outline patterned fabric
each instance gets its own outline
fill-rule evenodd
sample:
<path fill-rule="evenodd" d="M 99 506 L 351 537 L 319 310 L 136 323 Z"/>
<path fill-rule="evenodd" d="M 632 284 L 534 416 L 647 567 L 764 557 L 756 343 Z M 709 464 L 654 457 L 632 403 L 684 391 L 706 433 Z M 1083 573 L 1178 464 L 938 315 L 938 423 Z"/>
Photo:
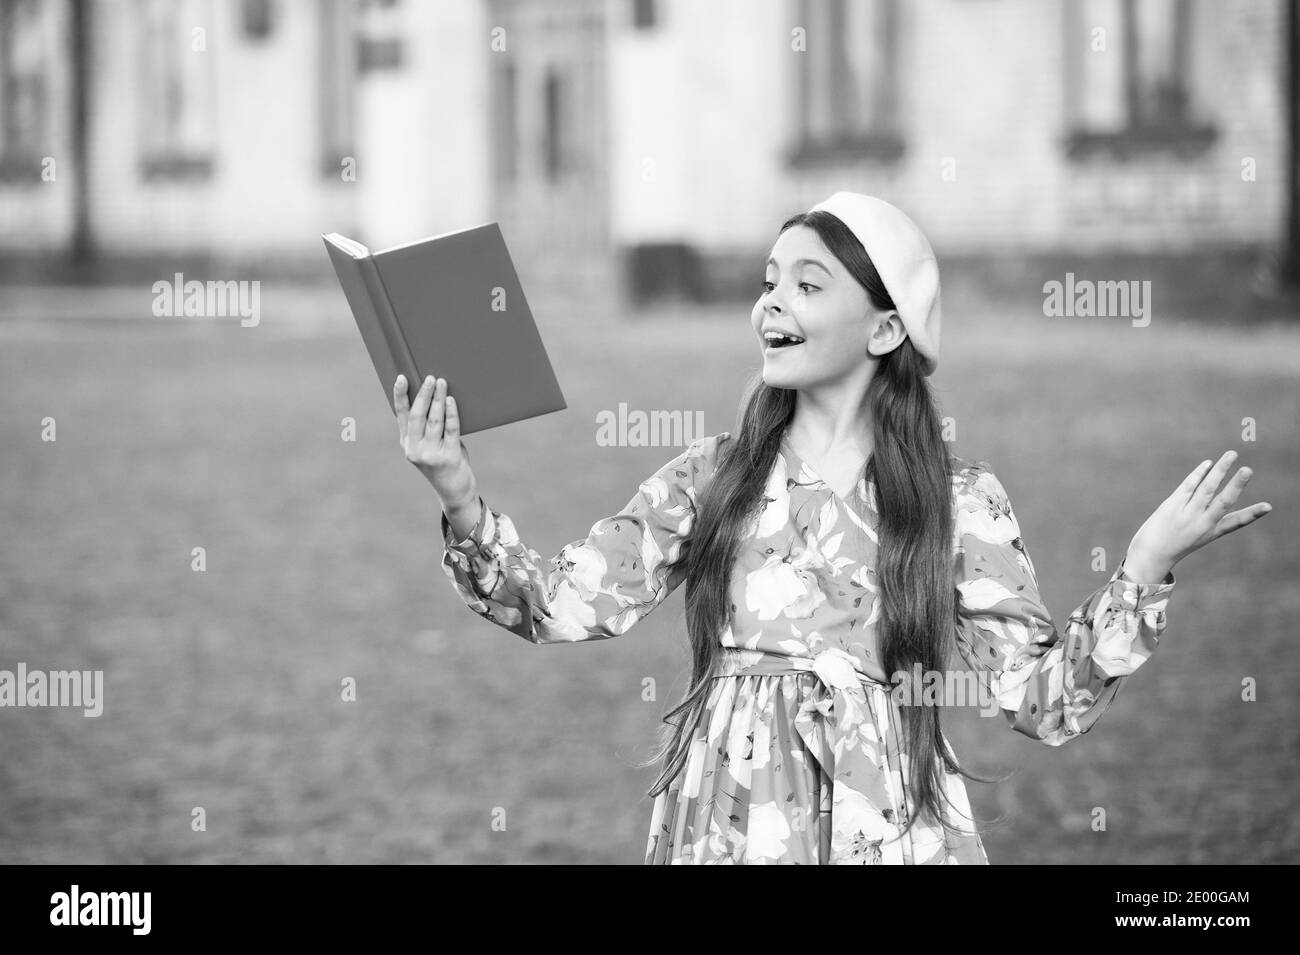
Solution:
<path fill-rule="evenodd" d="M 712 684 L 682 772 L 656 797 L 645 855 L 647 864 L 983 864 L 987 861 L 960 775 L 943 774 L 951 833 L 924 817 L 902 833 L 916 808 L 909 793 L 907 740 L 902 732 L 903 685 L 883 672 L 877 638 L 881 607 L 874 566 L 878 524 L 873 483 L 862 477 L 849 497 L 840 497 L 784 439 L 766 485 L 762 509 L 749 524 L 731 582 L 731 622 L 721 635 L 723 668 Z M 1123 682 L 1158 646 L 1174 576 L 1152 586 L 1132 581 L 1122 567 L 1070 614 L 1065 632 L 1058 631 L 1039 594 L 1036 576 L 1005 489 L 986 462 L 961 462 L 953 477 L 955 516 L 953 547 L 958 609 L 955 637 L 968 692 L 964 702 L 1002 715 L 1017 732 L 1055 747 L 1087 732 L 1115 698 Z M 681 584 L 697 503 L 732 434 L 701 437 L 645 481 L 621 512 L 595 522 L 586 538 L 568 543 L 548 564 L 520 539 L 510 517 L 483 504 L 478 522 L 465 539 L 456 541 L 444 514 L 444 570 L 467 606 L 486 619 L 536 644 L 605 639 L 625 633 Z M 960 702 L 957 679 L 939 701 Z"/>

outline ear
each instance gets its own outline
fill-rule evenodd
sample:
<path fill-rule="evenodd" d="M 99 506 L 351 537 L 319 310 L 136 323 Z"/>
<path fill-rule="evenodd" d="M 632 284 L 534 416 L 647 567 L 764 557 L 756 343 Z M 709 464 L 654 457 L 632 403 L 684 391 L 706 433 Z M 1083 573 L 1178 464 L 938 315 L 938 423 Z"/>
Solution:
<path fill-rule="evenodd" d="M 896 310 L 879 311 L 869 306 L 866 320 L 874 324 L 868 340 L 868 353 L 873 356 L 880 357 L 898 347 L 907 336 L 906 330 L 899 314 Z"/>

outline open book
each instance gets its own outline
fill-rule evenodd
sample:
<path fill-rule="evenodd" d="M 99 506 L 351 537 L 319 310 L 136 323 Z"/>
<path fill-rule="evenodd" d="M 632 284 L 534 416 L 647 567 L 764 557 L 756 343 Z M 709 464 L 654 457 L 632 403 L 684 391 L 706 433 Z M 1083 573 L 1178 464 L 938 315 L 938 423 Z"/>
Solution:
<path fill-rule="evenodd" d="M 410 401 L 428 374 L 447 379 L 447 392 L 456 399 L 462 435 L 567 408 L 498 224 L 494 222 L 468 229 L 446 233 L 373 253 L 360 243 L 334 232 L 322 237 L 392 411 L 396 412 L 391 389 L 399 373 L 406 376 Z"/>

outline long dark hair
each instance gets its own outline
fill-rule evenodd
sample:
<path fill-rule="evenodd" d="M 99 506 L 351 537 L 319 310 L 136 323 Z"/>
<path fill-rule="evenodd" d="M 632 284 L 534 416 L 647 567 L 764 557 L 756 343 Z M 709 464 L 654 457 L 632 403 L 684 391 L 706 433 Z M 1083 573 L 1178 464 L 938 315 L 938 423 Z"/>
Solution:
<path fill-rule="evenodd" d="M 957 609 L 952 560 L 953 516 L 952 478 L 961 460 L 950 452 L 943 438 L 941 419 L 924 372 L 923 358 L 908 339 L 882 357 L 865 393 L 873 430 L 873 450 L 863 473 L 874 484 L 879 515 L 877 565 L 881 604 L 880 626 L 882 663 L 886 673 L 943 670 L 952 656 Z M 796 391 L 767 386 L 757 374 L 744 398 L 739 428 L 720 456 L 716 469 L 700 498 L 686 559 L 686 614 L 693 661 L 691 683 L 681 703 L 665 716 L 658 750 L 648 762 L 662 763 L 661 775 L 647 795 L 658 796 L 682 770 L 721 656 L 720 635 L 728 624 L 731 575 L 746 527 L 758 508 L 784 433 L 795 412 Z M 950 830 L 941 800 L 946 798 L 940 773 L 947 770 L 984 783 L 994 779 L 975 776 L 959 766 L 941 734 L 938 706 L 908 706 L 902 709 L 910 756 L 912 803 L 917 806 L 904 832 L 923 814 Z M 800 224 L 811 228 L 865 290 L 876 309 L 896 308 L 864 246 L 840 219 L 824 210 L 795 215 L 782 225 L 781 232 Z"/>

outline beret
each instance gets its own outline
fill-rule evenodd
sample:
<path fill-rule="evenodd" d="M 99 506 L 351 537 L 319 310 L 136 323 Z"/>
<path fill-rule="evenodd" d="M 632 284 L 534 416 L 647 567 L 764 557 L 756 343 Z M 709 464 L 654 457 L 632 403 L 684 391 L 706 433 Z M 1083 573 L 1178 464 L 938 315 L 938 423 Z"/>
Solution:
<path fill-rule="evenodd" d="M 808 211 L 828 211 L 841 220 L 859 240 L 876 268 L 896 308 L 913 346 L 925 359 L 927 376 L 933 374 L 937 366 L 940 340 L 941 302 L 937 261 L 929 242 L 914 222 L 898 208 L 878 198 L 859 193 L 838 191 Z"/>

